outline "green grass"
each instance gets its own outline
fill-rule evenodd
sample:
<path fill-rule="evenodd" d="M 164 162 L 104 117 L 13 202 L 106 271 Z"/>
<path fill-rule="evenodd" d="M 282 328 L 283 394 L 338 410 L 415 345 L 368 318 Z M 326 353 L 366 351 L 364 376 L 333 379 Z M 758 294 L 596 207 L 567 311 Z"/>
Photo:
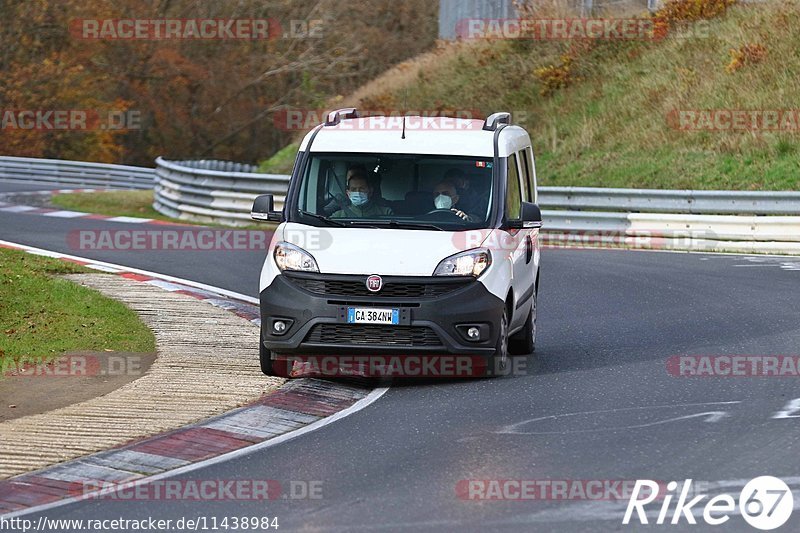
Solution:
<path fill-rule="evenodd" d="M 154 191 L 146 191 L 110 191 L 87 193 L 69 193 L 54 195 L 50 200 L 54 205 L 70 210 L 112 216 L 123 216 L 147 218 L 170 222 L 216 227 L 230 227 L 223 224 L 208 222 L 194 222 L 189 220 L 172 218 L 158 212 L 152 207 Z M 242 229 L 267 230 L 275 227 L 275 224 L 252 224 L 237 226 Z"/>
<path fill-rule="evenodd" d="M 60 274 L 90 272 L 77 265 L 53 259 L 36 256 L 21 251 L 0 249 L 0 350 L 0 370 L 4 372 L 16 364 L 53 360 L 68 351 L 86 350 L 97 351 L 107 350 L 146 353 L 155 351 L 155 336 L 139 319 L 135 313 L 121 303 L 106 297 L 95 291 L 56 277 Z"/>
<path fill-rule="evenodd" d="M 293 168 L 299 144 L 293 143 L 276 152 L 273 156 L 259 163 L 258 172 L 270 174 L 290 174 Z"/>
<path fill-rule="evenodd" d="M 150 218 L 158 220 L 173 221 L 177 220 L 161 214 L 152 207 L 154 194 L 152 190 L 135 191 L 116 191 L 85 193 L 68 193 L 51 196 L 51 202 L 60 207 L 71 210 L 111 216 L 124 216 L 144 218 Z"/>
<path fill-rule="evenodd" d="M 560 41 L 498 41 L 461 44 L 457 53 L 444 55 L 438 63 L 385 93 L 369 95 L 358 104 L 367 108 L 372 101 L 413 109 L 476 109 L 485 114 L 500 110 L 513 111 L 516 121 L 529 130 L 538 158 L 539 185 L 758 190 L 800 190 L 800 133 L 740 133 L 680 131 L 671 127 L 666 119 L 672 110 L 722 109 L 771 110 L 797 109 L 797 88 L 800 82 L 800 3 L 791 1 L 734 6 L 724 17 L 702 22 L 694 37 L 671 37 L 655 42 L 600 42 L 590 50 L 578 53 L 574 66 L 575 82 L 549 96 L 541 96 L 542 85 L 533 70 L 560 62 L 560 56 L 568 51 L 572 43 Z M 760 44 L 768 50 L 765 58 L 731 73 L 725 72 L 733 50 L 747 44 Z"/>

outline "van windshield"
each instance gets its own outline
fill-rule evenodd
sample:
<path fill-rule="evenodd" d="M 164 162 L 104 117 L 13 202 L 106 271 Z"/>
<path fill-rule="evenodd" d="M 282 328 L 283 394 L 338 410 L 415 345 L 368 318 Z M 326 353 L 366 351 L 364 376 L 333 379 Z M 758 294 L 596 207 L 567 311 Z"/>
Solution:
<path fill-rule="evenodd" d="M 395 154 L 337 154 L 312 154 L 298 190 L 297 208 L 290 219 L 311 225 L 371 226 L 453 231 L 485 227 L 490 219 L 493 191 L 492 158 Z"/>

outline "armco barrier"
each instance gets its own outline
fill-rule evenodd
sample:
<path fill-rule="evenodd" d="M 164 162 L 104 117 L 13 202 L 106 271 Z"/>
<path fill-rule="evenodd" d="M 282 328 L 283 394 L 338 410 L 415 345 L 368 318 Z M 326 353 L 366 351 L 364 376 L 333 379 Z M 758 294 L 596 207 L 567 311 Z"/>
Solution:
<path fill-rule="evenodd" d="M 800 253 L 800 192 L 657 190 L 567 187 L 541 187 L 538 200 L 543 208 L 544 231 L 550 234 L 603 233 L 634 236 L 647 235 L 672 239 L 677 249 L 700 249 L 708 251 Z M 0 179 L 109 188 L 155 189 L 154 207 L 164 214 L 181 219 L 237 225 L 250 224 L 249 212 L 256 195 L 270 193 L 275 196 L 277 209 L 282 209 L 289 176 L 256 173 L 254 166 L 222 161 L 168 161 L 158 157 L 156 169 L 119 165 L 32 158 L 0 157 Z"/>
<path fill-rule="evenodd" d="M 549 208 L 623 212 L 746 215 L 800 215 L 800 192 L 766 191 L 720 191 L 674 190 L 599 188 L 576 187 L 541 187 L 539 202 Z"/>
<path fill-rule="evenodd" d="M 539 191 L 539 203 L 543 207 L 544 231 L 551 234 L 593 233 L 636 236 L 645 235 L 672 240 L 677 249 L 692 249 L 700 242 L 706 251 L 760 251 L 796 253 L 800 250 L 800 192 L 783 192 L 655 190 L 571 187 L 542 187 Z M 168 215 L 184 219 L 209 220 L 232 224 L 249 224 L 249 210 L 256 195 L 268 193 L 276 194 L 276 208 L 281 209 L 289 176 L 241 172 L 242 168 L 230 168 L 230 163 L 210 161 L 172 162 L 157 158 L 156 209 Z"/>
<path fill-rule="evenodd" d="M 153 187 L 156 169 L 132 166 L 61 160 L 0 156 L 0 180 L 8 180 L 45 183 L 51 183 L 61 185 L 75 185 L 91 187 L 137 189 L 149 189 Z"/>
<path fill-rule="evenodd" d="M 156 171 L 154 208 L 163 214 L 180 219 L 240 225 L 249 223 L 250 219 L 249 213 L 254 199 L 259 194 L 275 194 L 276 208 L 281 210 L 288 185 L 289 177 L 284 175 L 254 174 L 255 167 L 220 161 L 167 161 L 160 157 L 156 161 Z"/>

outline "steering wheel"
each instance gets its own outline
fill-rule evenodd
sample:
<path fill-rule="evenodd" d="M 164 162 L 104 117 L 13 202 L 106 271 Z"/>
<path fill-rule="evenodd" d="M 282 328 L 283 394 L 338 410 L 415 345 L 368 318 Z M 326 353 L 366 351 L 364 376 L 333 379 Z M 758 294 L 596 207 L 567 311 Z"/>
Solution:
<path fill-rule="evenodd" d="M 436 209 L 431 211 L 426 214 L 426 217 L 430 216 L 432 218 L 437 219 L 456 219 L 463 222 L 465 220 L 449 208 L 447 209 Z"/>

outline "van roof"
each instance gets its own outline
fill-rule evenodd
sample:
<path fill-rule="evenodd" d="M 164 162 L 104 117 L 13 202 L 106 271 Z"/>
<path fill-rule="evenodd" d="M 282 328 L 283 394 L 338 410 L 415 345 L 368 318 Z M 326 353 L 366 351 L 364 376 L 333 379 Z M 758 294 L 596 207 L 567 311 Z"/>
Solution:
<path fill-rule="evenodd" d="M 300 147 L 301 152 L 307 150 L 311 137 L 317 132 L 311 147 L 312 152 L 384 153 L 494 157 L 494 131 L 484 129 L 484 120 L 442 117 L 398 116 L 372 116 L 359 118 L 342 118 L 331 125 L 320 125 L 305 136 Z M 499 157 L 505 157 L 514 152 L 530 146 L 529 134 L 520 126 L 507 126 L 501 131 L 498 141 Z M 405 138 L 403 138 L 403 118 L 405 118 Z"/>

